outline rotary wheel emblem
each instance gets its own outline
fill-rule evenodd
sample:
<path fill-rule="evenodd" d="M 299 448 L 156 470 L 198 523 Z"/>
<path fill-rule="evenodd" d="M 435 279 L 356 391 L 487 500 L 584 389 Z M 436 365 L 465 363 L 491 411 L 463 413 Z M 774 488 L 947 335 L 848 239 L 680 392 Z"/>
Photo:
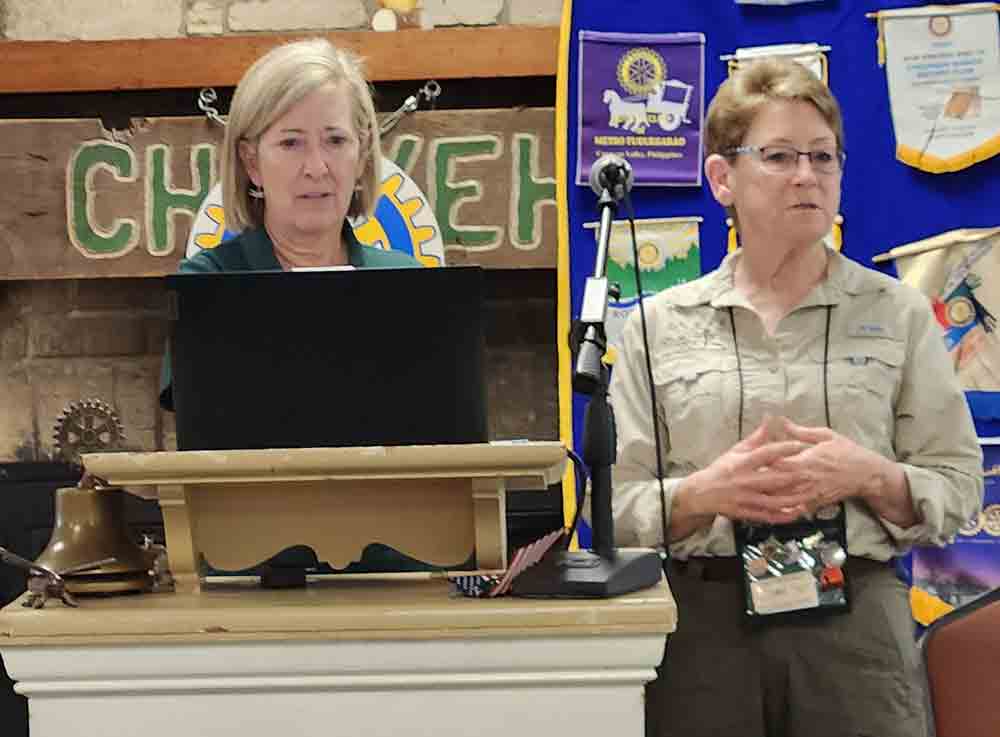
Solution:
<path fill-rule="evenodd" d="M 633 95 L 647 95 L 655 90 L 658 83 L 662 83 L 667 77 L 667 71 L 666 64 L 661 55 L 652 49 L 645 47 L 641 47 L 630 50 L 623 55 L 619 63 L 617 72 L 618 80 L 622 87 Z"/>
<path fill-rule="evenodd" d="M 996 537 L 1000 537 L 1000 504 L 992 504 L 983 509 L 983 529 L 990 535 Z"/>
<path fill-rule="evenodd" d="M 959 327 L 963 327 L 974 322 L 976 315 L 972 301 L 965 297 L 957 297 L 947 302 L 947 316 L 952 325 Z"/>
<path fill-rule="evenodd" d="M 101 400 L 90 399 L 70 403 L 59 416 L 55 424 L 54 433 L 55 454 L 64 461 L 77 465 L 81 464 L 81 455 L 87 453 L 121 449 L 125 440 L 122 424 L 113 409 Z"/>

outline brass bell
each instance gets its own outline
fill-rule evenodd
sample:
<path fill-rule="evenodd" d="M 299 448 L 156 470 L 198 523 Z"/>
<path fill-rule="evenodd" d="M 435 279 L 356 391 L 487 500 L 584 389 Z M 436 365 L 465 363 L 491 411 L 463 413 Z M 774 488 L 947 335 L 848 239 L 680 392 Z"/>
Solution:
<path fill-rule="evenodd" d="M 67 571 L 97 561 L 114 560 L 79 573 L 68 573 L 64 576 L 67 589 L 72 593 L 113 593 L 148 590 L 152 584 L 150 555 L 130 538 L 124 519 L 124 491 L 117 488 L 85 488 L 69 487 L 57 489 L 55 493 L 55 522 L 49 543 L 36 562 L 56 572 Z"/>

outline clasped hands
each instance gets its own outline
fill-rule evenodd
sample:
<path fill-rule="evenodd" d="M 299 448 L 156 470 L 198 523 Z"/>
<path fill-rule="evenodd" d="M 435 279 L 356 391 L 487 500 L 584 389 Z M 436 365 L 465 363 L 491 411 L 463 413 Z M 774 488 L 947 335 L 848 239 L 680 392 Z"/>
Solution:
<path fill-rule="evenodd" d="M 805 516 L 810 517 L 821 507 L 838 503 L 847 498 L 875 493 L 883 475 L 886 459 L 829 428 L 801 426 L 786 418 L 766 417 L 760 426 L 707 467 L 689 476 L 691 511 L 700 516 L 721 515 L 733 520 L 770 524 L 785 524 Z"/>

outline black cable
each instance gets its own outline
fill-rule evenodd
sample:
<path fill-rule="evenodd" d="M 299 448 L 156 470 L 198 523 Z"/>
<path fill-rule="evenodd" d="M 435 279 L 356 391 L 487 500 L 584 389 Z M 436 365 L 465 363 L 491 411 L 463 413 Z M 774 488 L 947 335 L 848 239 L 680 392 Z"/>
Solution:
<path fill-rule="evenodd" d="M 734 312 L 732 305 L 728 309 L 730 318 L 731 328 L 734 345 L 734 350 L 737 362 L 737 366 L 739 386 L 739 403 L 738 426 L 738 441 L 743 440 L 744 390 L 741 357 L 737 337 Z"/>
<path fill-rule="evenodd" d="M 832 430 L 828 385 L 829 362 L 828 358 L 829 354 L 831 323 L 831 316 L 833 305 L 827 305 L 824 356 L 824 373 L 823 378 L 826 426 Z"/>
<path fill-rule="evenodd" d="M 567 448 L 567 453 L 573 464 L 576 487 L 576 506 L 573 518 L 563 546 L 567 550 L 577 530 L 585 498 L 585 491 L 589 476 L 582 458 L 572 449 Z"/>
<path fill-rule="evenodd" d="M 661 503 L 661 524 L 663 536 L 663 549 L 660 555 L 664 562 L 670 559 L 663 464 L 660 438 L 659 417 L 649 344 L 647 322 L 644 307 L 644 295 L 641 282 L 637 238 L 635 227 L 635 216 L 629 194 L 626 190 L 623 200 L 626 208 L 631 235 L 635 278 L 640 319 L 642 330 L 644 353 L 650 393 L 654 442 L 656 461 L 656 475 L 659 483 Z"/>
<path fill-rule="evenodd" d="M 734 311 L 732 305 L 728 308 L 737 365 L 739 388 L 739 401 L 738 440 L 743 440 L 744 386 L 741 357 L 736 329 Z M 823 376 L 824 399 L 826 426 L 832 430 L 828 384 L 830 336 L 831 330 L 831 317 L 833 305 L 826 305 L 826 312 Z M 749 528 L 749 523 L 739 522 L 734 525 L 738 531 L 744 524 Z M 841 510 L 844 502 L 840 502 Z"/>

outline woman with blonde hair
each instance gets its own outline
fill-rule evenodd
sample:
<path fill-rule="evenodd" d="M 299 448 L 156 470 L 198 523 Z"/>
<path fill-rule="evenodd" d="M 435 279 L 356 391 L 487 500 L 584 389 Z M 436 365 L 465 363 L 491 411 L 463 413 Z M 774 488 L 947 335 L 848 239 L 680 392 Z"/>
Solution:
<path fill-rule="evenodd" d="M 347 218 L 372 214 L 381 181 L 381 156 L 379 130 L 371 94 L 357 57 L 321 38 L 288 43 L 270 51 L 250 66 L 237 87 L 230 107 L 221 160 L 221 175 L 226 228 L 239 236 L 182 262 L 180 271 L 288 269 L 300 266 L 417 266 L 417 262 L 405 254 L 362 246 L 355 238 Z"/>
<path fill-rule="evenodd" d="M 659 676 L 646 691 L 648 735 L 771 737 L 908 737 L 925 734 L 924 695 L 906 587 L 896 576 L 891 561 L 915 544 L 946 545 L 982 502 L 982 456 L 966 402 L 926 296 L 900 282 L 855 263 L 823 242 L 839 209 L 845 146 L 839 106 L 825 84 L 796 62 L 764 59 L 742 67 L 720 87 L 707 113 L 705 170 L 713 195 L 736 221 L 742 247 L 701 279 L 666 290 L 646 302 L 650 366 L 647 362 L 639 310 L 627 322 L 609 390 L 618 425 L 618 463 L 613 469 L 615 537 L 622 545 L 667 546 L 673 556 L 665 568 L 678 605 L 678 630 L 668 641 Z M 655 387 L 657 407 L 651 408 L 650 383 Z"/>
<path fill-rule="evenodd" d="M 321 38 L 292 42 L 272 49 L 251 66 L 238 84 L 230 107 L 221 159 L 221 176 L 226 228 L 237 236 L 180 262 L 179 272 L 289 270 L 299 267 L 351 266 L 356 267 L 416 267 L 421 265 L 406 253 L 364 246 L 355 236 L 348 218 L 372 214 L 381 184 L 381 154 L 379 128 L 369 86 L 364 77 L 359 58 Z M 161 380 L 160 405 L 173 408 L 168 359 Z"/>

